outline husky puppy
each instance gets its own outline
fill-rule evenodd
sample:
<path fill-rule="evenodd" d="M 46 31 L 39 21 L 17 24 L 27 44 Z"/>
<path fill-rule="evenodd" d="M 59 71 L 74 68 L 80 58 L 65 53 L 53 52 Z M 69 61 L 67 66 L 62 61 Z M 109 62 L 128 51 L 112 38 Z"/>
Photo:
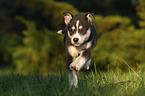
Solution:
<path fill-rule="evenodd" d="M 64 13 L 64 21 L 66 25 L 66 27 L 62 30 L 60 30 L 56 33 L 60 34 L 64 34 L 64 42 L 66 50 L 66 62 L 68 73 L 70 88 L 73 86 L 76 87 L 78 87 L 77 71 L 78 71 L 84 66 L 88 71 L 91 61 L 91 53 L 92 49 L 96 46 L 97 40 L 97 32 L 93 23 L 91 17 L 95 18 L 93 13 L 87 13 L 83 15 L 81 14 L 73 15 L 70 13 Z"/>

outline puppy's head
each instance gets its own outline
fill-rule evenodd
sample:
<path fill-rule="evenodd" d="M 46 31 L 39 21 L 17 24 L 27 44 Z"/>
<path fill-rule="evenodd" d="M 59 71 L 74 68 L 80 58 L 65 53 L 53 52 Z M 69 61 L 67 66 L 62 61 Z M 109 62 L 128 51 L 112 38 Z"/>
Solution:
<path fill-rule="evenodd" d="M 67 32 L 69 39 L 70 37 L 71 43 L 75 46 L 79 46 L 89 39 L 89 38 L 91 34 L 91 29 L 92 21 L 91 16 L 93 17 L 95 16 L 91 13 L 86 13 L 85 15 L 79 14 L 74 16 L 70 13 L 64 13 L 64 17 L 65 23 L 67 27 L 67 30 L 68 34 Z"/>

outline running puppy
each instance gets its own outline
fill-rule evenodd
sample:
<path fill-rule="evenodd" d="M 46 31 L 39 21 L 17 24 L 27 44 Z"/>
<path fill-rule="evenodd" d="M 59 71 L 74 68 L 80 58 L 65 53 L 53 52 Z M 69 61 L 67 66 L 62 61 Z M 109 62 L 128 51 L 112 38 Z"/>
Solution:
<path fill-rule="evenodd" d="M 64 13 L 64 19 L 66 26 L 63 30 L 60 30 L 56 33 L 60 34 L 64 34 L 64 42 L 66 50 L 66 61 L 68 73 L 69 81 L 70 85 L 70 89 L 72 86 L 77 87 L 78 87 L 77 71 L 78 71 L 84 66 L 88 71 L 91 61 L 91 53 L 92 49 L 96 46 L 97 38 L 97 33 L 94 25 L 92 21 L 91 17 L 95 18 L 93 13 L 86 13 L 85 15 L 79 14 L 73 16 L 71 13 Z"/>

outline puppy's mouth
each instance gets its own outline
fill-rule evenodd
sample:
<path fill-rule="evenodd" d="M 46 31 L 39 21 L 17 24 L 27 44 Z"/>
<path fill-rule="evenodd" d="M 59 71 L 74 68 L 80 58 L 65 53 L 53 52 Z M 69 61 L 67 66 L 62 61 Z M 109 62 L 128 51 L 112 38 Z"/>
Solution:
<path fill-rule="evenodd" d="M 79 43 L 74 43 L 74 46 L 78 47 L 82 44 Z"/>

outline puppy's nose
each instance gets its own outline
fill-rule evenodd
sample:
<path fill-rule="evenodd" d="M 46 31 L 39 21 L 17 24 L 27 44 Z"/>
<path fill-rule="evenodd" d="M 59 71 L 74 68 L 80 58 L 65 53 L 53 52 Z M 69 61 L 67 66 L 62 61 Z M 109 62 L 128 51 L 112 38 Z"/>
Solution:
<path fill-rule="evenodd" d="M 74 38 L 73 40 L 74 42 L 78 42 L 80 40 L 78 38 Z"/>

